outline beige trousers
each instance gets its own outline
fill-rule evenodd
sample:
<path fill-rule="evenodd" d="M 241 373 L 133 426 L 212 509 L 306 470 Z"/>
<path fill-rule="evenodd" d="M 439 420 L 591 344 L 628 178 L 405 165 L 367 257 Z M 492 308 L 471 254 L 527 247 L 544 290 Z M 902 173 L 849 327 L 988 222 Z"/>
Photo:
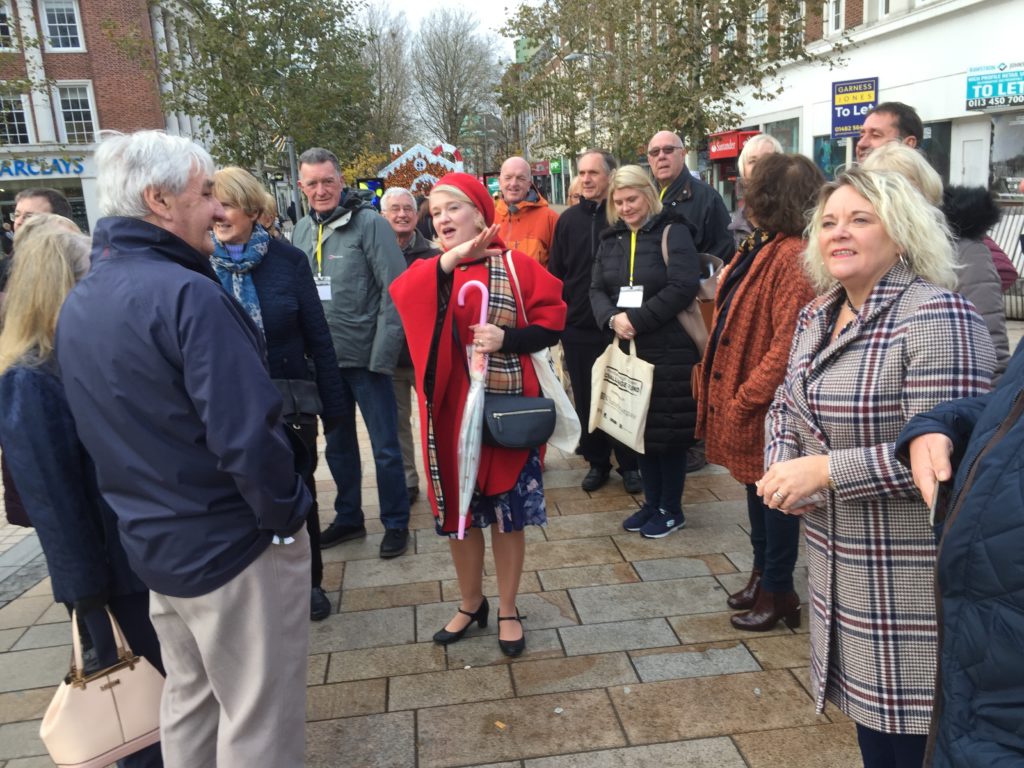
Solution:
<path fill-rule="evenodd" d="M 412 409 L 412 395 L 415 389 L 415 375 L 413 367 L 396 367 L 392 375 L 393 388 L 397 404 L 398 418 L 398 434 L 400 447 L 404 468 L 407 488 L 419 487 L 419 479 L 415 463 L 416 447 L 419 443 L 418 439 L 414 441 L 411 425 Z"/>
<path fill-rule="evenodd" d="M 306 670 L 309 639 L 310 558 L 308 533 L 302 528 L 291 545 L 272 545 L 234 579 L 210 593 L 194 598 L 171 597 L 151 592 L 150 615 L 160 641 L 167 678 L 161 702 L 161 738 L 165 768 L 301 768 L 305 761 Z"/>

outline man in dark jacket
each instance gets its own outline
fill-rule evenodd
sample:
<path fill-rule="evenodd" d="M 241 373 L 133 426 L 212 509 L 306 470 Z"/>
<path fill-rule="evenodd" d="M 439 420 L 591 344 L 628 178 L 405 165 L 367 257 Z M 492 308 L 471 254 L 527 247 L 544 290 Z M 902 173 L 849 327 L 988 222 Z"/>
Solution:
<path fill-rule="evenodd" d="M 239 304 L 221 288 L 210 265 L 211 225 L 225 214 L 212 193 L 213 162 L 205 150 L 184 138 L 146 131 L 107 138 L 96 151 L 98 196 L 103 215 L 94 233 L 91 273 L 69 294 L 59 320 L 55 347 L 66 393 L 80 438 L 95 462 L 100 490 L 117 516 L 120 535 L 132 567 L 150 590 L 150 615 L 160 640 L 167 674 L 161 716 L 163 753 L 167 766 L 303 764 L 310 562 L 305 520 L 311 502 L 280 420 L 282 400 L 267 371 L 260 331 Z"/>
<path fill-rule="evenodd" d="M 635 452 L 616 442 L 599 429 L 589 434 L 585 426 L 589 423 L 592 366 L 607 346 L 605 335 L 595 322 L 589 294 L 599 233 L 607 227 L 606 196 L 611 174 L 617 163 L 610 153 L 593 149 L 578 158 L 578 176 L 581 180 L 582 201 L 562 213 L 556 223 L 548 264 L 549 271 L 563 281 L 563 297 L 568 307 L 565 329 L 562 338 L 566 369 L 570 376 L 576 410 L 584 429 L 578 451 L 591 466 L 581 485 L 584 491 L 593 492 L 607 483 L 611 468 L 611 454 L 613 449 L 627 492 L 639 494 L 643 490 Z"/>
<path fill-rule="evenodd" d="M 417 227 L 418 212 L 416 199 L 406 188 L 390 187 L 384 193 L 381 199 L 381 213 L 394 232 L 408 268 L 415 260 L 437 256 L 441 251 L 422 235 Z M 407 343 L 404 342 L 392 378 L 398 413 L 398 433 L 410 506 L 419 496 L 419 478 L 415 462 L 416 448 L 420 441 L 413 436 L 411 426 L 412 404 L 411 394 L 415 387 L 415 375 Z"/>
<path fill-rule="evenodd" d="M 385 529 L 379 552 L 382 559 L 402 555 L 408 548 L 409 499 L 403 484 L 403 463 L 398 437 L 397 410 L 391 378 L 404 339 L 400 321 L 387 288 L 405 266 L 393 233 L 385 220 L 355 191 L 345 187 L 337 157 L 324 148 L 311 148 L 299 157 L 300 185 L 310 204 L 310 214 L 297 223 L 291 242 L 308 255 L 319 288 L 343 380 L 344 409 L 338 428 L 326 435 L 325 457 L 337 487 L 336 518 L 321 536 L 321 549 L 366 536 L 361 490 L 361 459 L 356 431 L 355 410 L 357 403 L 369 434 L 375 464 L 380 517 Z"/>

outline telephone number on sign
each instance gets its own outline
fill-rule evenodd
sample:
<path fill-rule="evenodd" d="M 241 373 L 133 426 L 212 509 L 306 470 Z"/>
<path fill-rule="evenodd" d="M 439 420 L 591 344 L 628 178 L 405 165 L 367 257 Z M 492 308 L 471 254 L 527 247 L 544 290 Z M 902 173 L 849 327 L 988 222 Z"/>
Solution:
<path fill-rule="evenodd" d="M 1015 96 L 1000 96 L 977 99 L 967 99 L 967 109 L 974 109 L 1001 106 L 1024 105 L 1024 96 L 1013 95 Z"/>

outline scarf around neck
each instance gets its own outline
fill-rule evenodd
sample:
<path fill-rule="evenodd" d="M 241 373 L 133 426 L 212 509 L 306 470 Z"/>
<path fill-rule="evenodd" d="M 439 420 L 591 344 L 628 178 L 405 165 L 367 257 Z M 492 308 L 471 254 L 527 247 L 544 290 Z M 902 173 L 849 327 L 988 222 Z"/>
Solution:
<path fill-rule="evenodd" d="M 231 257 L 226 246 L 213 236 L 214 253 L 210 260 L 214 270 L 224 289 L 237 300 L 259 329 L 261 334 L 265 335 L 259 298 L 250 273 L 261 263 L 267 252 L 270 240 L 269 233 L 260 225 L 256 223 L 249 241 L 244 246 L 241 256 L 237 261 Z"/>

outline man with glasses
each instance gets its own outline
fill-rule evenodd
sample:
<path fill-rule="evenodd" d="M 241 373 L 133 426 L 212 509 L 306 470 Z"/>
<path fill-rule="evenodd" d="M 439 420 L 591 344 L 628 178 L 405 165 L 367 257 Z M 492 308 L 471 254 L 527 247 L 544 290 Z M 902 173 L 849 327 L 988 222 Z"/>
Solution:
<path fill-rule="evenodd" d="M 417 230 L 418 208 L 416 199 L 407 189 L 399 187 L 388 187 L 381 199 L 381 212 L 394 232 L 408 268 L 417 259 L 427 258 L 439 254 L 439 250 Z M 414 441 L 411 426 L 412 404 L 411 393 L 415 385 L 415 375 L 407 343 L 403 344 L 392 378 L 398 413 L 398 434 L 410 506 L 419 496 L 419 478 L 415 463 L 415 446 L 419 441 Z"/>
<path fill-rule="evenodd" d="M 661 190 L 661 199 L 664 206 L 689 223 L 697 252 L 713 254 L 728 262 L 734 254 L 734 241 L 729 229 L 730 215 L 720 195 L 712 187 L 690 173 L 685 160 L 685 148 L 678 135 L 669 131 L 659 131 L 650 140 L 647 153 L 651 171 Z"/>
<path fill-rule="evenodd" d="M 380 515 L 385 531 L 380 547 L 381 558 L 396 558 L 408 548 L 409 504 L 398 437 L 397 410 L 391 378 L 403 340 L 400 321 L 387 289 L 405 266 L 392 229 L 370 204 L 345 186 L 336 155 L 324 148 L 311 148 L 299 157 L 299 183 L 310 204 L 310 214 L 299 221 L 293 233 L 293 244 L 308 255 L 328 323 L 342 375 L 344 408 L 340 426 L 326 435 L 325 457 L 337 487 L 336 518 L 321 536 L 321 549 L 366 536 L 361 491 L 362 479 L 360 454 L 356 430 L 355 409 L 357 403 L 369 433 L 375 463 Z"/>
<path fill-rule="evenodd" d="M 500 197 L 495 204 L 495 220 L 499 225 L 499 235 L 508 247 L 524 252 L 546 267 L 558 215 L 533 185 L 531 167 L 523 157 L 510 157 L 502 165 L 499 178 Z"/>

